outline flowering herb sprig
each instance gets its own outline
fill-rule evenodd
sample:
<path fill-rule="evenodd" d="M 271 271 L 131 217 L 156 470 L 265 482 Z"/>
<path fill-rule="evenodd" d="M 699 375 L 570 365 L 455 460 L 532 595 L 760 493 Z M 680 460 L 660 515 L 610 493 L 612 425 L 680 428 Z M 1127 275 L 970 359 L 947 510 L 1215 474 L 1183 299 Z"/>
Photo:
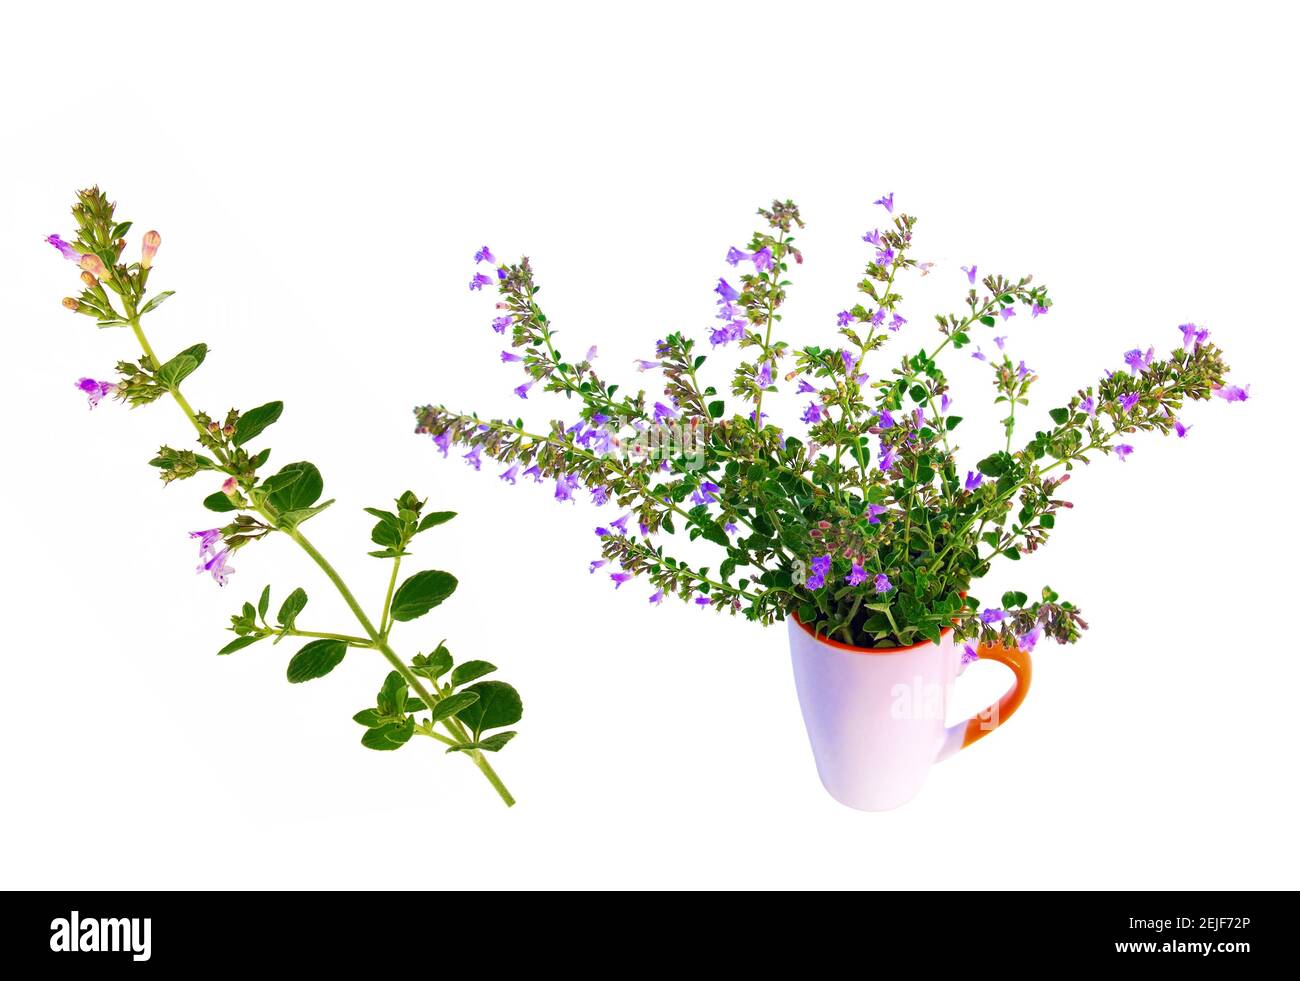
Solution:
<path fill-rule="evenodd" d="M 731 268 L 714 286 L 718 321 L 706 331 L 709 352 L 734 344 L 746 355 L 733 370 L 729 392 L 742 406 L 733 410 L 698 373 L 710 356 L 686 332 L 669 333 L 637 367 L 663 376 L 662 394 L 624 394 L 590 370 L 596 348 L 572 364 L 554 346 L 555 331 L 539 307 L 531 263 L 498 266 L 486 247 L 476 258 L 494 268 L 493 276 L 478 273 L 471 289 L 495 282 L 502 298 L 493 329 L 510 332 L 528 378 L 521 397 L 537 382 L 579 401 L 577 422 L 530 429 L 521 420 L 486 420 L 430 404 L 416 408 L 417 432 L 430 435 L 445 457 L 454 443 L 477 470 L 484 455 L 506 465 L 503 480 L 554 481 L 556 499 L 569 502 L 586 489 L 597 505 L 615 504 L 621 516 L 596 528 L 602 555 L 590 564 L 619 587 L 643 574 L 655 588 L 649 601 L 658 605 L 666 595 L 768 623 L 792 614 L 818 631 L 864 647 L 902 647 L 955 628 L 957 639 L 1032 648 L 1043 636 L 1072 643 L 1086 626 L 1078 608 L 1046 587 L 1035 597 L 1013 590 L 986 606 L 969 592 L 998 556 L 1014 561 L 1046 544 L 1060 512 L 1073 506 L 1060 493 L 1076 465 L 1106 454 L 1125 461 L 1135 449 L 1127 440 L 1137 432 L 1188 433 L 1179 415 L 1190 401 L 1245 401 L 1249 390 L 1226 384 L 1227 365 L 1204 327 L 1181 325 L 1181 342 L 1163 359 L 1150 346 L 1125 353 L 1124 366 L 1047 413 L 1050 421 L 1015 448 L 1037 373 L 1006 349 L 1012 328 L 1036 324 L 1054 308 L 1048 290 L 1028 276 L 981 275 L 976 263 L 960 268 L 966 290 L 959 311 L 935 316 L 937 340 L 888 361 L 882 351 L 908 323 L 898 285 L 902 275 L 930 275 L 936 266 L 913 258 L 914 217 L 894 211 L 893 193 L 876 200 L 888 218 L 862 236 L 871 251 L 857 289 L 862 299 L 837 313 L 838 343 L 794 348 L 776 334 L 784 313 L 791 267 L 804 261 L 793 234 L 804 227 L 797 206 L 787 200 L 758 211 L 767 226 L 724 256 Z M 964 470 L 954 440 L 960 423 L 939 357 L 959 351 L 991 367 L 995 403 L 1006 406 L 1001 447 Z M 764 398 L 785 383 L 799 397 L 804 439 L 775 426 L 764 409 Z M 715 569 L 667 554 L 656 535 L 678 531 L 723 550 Z"/>
<path fill-rule="evenodd" d="M 311 462 L 293 462 L 266 476 L 262 471 L 271 454 L 268 448 L 255 451 L 250 445 L 281 416 L 283 404 L 278 401 L 216 417 L 192 408 L 180 384 L 204 362 L 208 347 L 197 343 L 166 361 L 156 356 L 142 328 L 142 319 L 173 294 L 167 290 L 145 301 L 148 280 L 162 238 L 152 230 L 143 237 L 139 261 L 123 262 L 130 222 L 118 222 L 114 206 L 97 187 L 80 192 L 72 210 L 79 232 L 71 243 L 54 234 L 46 240 L 81 269 L 82 293 L 63 301 L 66 308 L 93 317 L 100 327 L 129 327 L 143 353 L 140 359 L 118 362 L 115 382 L 81 378 L 76 385 L 93 407 L 109 395 L 134 407 L 171 396 L 195 431 L 197 448 L 161 447 L 151 462 L 166 484 L 198 476 L 221 483 L 202 503 L 223 518 L 218 526 L 190 532 L 199 549 L 199 570 L 224 586 L 235 571 L 231 559 L 252 542 L 281 533 L 297 544 L 329 579 L 360 624 L 361 634 L 306 630 L 298 622 L 309 598 L 301 587 L 286 594 L 272 619 L 272 587 L 263 588 L 256 604 L 246 601 L 232 619 L 234 638 L 217 653 L 227 656 L 265 640 L 307 639 L 286 665 L 288 682 L 299 683 L 328 675 L 354 647 L 377 651 L 391 667 L 373 703 L 353 716 L 364 729 L 361 745 L 374 750 L 396 750 L 419 734 L 471 759 L 508 806 L 514 800 L 483 754 L 501 750 L 516 733 L 505 728 L 520 720 L 523 706 L 513 686 L 494 679 L 480 680 L 497 669 L 481 659 L 455 663 L 443 643 L 407 662 L 395 652 L 389 638 L 396 624 L 418 619 L 449 597 L 459 585 L 452 574 L 438 570 L 421 571 L 402 579 L 399 572 L 415 537 L 455 517 L 453 512 L 425 510 L 425 502 L 408 490 L 397 498 L 392 509 L 365 508 L 375 518 L 370 555 L 392 563 L 380 616 L 369 616 L 336 570 L 303 533 L 301 526 L 334 503 L 321 500 L 324 480 Z"/>

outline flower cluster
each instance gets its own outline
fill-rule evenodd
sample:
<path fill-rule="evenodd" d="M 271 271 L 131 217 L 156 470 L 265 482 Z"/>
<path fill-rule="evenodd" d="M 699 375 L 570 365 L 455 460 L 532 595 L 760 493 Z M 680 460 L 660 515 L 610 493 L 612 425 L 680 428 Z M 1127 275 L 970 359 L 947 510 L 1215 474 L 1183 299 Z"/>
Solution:
<path fill-rule="evenodd" d="M 202 501 L 207 510 L 224 516 L 224 524 L 188 533 L 198 543 L 199 570 L 224 587 L 235 572 L 230 560 L 236 551 L 272 534 L 282 534 L 297 544 L 334 585 L 362 628 L 361 635 L 301 629 L 298 620 L 308 599 L 301 587 L 290 592 L 272 617 L 270 585 L 263 589 L 256 605 L 247 601 L 231 621 L 235 638 L 217 653 L 230 654 L 267 639 L 304 638 L 308 640 L 289 660 L 285 674 L 292 684 L 328 675 L 352 648 L 377 651 L 391 667 L 374 704 L 353 717 L 365 730 L 361 745 L 374 750 L 394 750 L 421 734 L 472 760 L 507 804 L 514 802 L 483 754 L 501 750 L 516 733 L 500 730 L 520 720 L 523 708 L 515 688 L 499 680 L 478 681 L 496 668 L 484 660 L 456 664 L 444 646 L 405 662 L 388 641 L 395 624 L 420 618 L 452 594 L 458 582 L 449 572 L 426 570 L 399 580 L 400 566 L 414 537 L 454 517 L 452 512 L 424 512 L 424 501 L 408 491 L 397 499 L 393 510 L 366 508 L 378 521 L 370 536 L 379 549 L 368 554 L 391 563 L 386 599 L 376 620 L 367 615 L 335 569 L 303 534 L 302 526 L 334 502 L 321 500 L 324 486 L 319 470 L 309 462 L 289 463 L 274 474 L 263 474 L 271 449 L 253 450 L 249 445 L 279 419 L 284 405 L 277 400 L 245 411 L 231 410 L 219 419 L 193 409 L 181 389 L 182 382 L 205 362 L 207 346 L 197 343 L 165 361 L 155 356 L 141 322 L 172 294 L 169 290 L 145 300 L 161 237 L 155 230 L 142 236 L 139 260 L 125 263 L 126 237 L 132 223 L 115 219 L 115 207 L 97 187 L 79 192 L 73 211 L 79 230 L 73 242 L 54 234 L 45 240 L 79 268 L 82 292 L 63 301 L 65 308 L 93 317 L 100 327 L 127 327 L 143 354 L 138 360 L 118 362 L 116 382 L 84 377 L 75 383 L 93 408 L 107 395 L 137 407 L 169 395 L 184 414 L 196 438 L 196 448 L 161 447 L 151 461 L 166 484 L 198 477 L 219 480 L 219 487 Z"/>
<path fill-rule="evenodd" d="M 1249 391 L 1226 383 L 1227 366 L 1205 327 L 1180 325 L 1180 343 L 1161 359 L 1154 345 L 1136 346 L 1122 356 L 1123 366 L 1047 413 L 1050 421 L 1017 447 L 1014 439 L 1038 375 L 1007 348 L 1013 326 L 1036 324 L 1054 310 L 1048 290 L 1028 277 L 984 273 L 972 262 L 957 273 L 966 290 L 956 312 L 936 314 L 937 339 L 890 360 L 879 352 L 903 333 L 901 277 L 932 274 L 936 264 L 913 258 L 914 217 L 895 211 L 893 192 L 875 200 L 885 219 L 861 237 L 870 250 L 855 302 L 835 315 L 836 343 L 794 347 L 778 336 L 792 267 L 804 261 L 793 234 L 804 226 L 794 202 L 774 202 L 744 248 L 732 245 L 722 258 L 731 268 L 715 284 L 717 323 L 705 329 L 708 355 L 685 332 L 670 333 L 636 367 L 662 376 L 662 393 L 622 394 L 592 370 L 595 348 L 579 361 L 567 361 L 554 346 L 554 330 L 539 306 L 531 263 L 499 264 L 485 247 L 475 258 L 495 271 L 475 274 L 472 290 L 496 283 L 499 298 L 493 330 L 508 331 L 528 381 L 578 401 L 579 419 L 529 430 L 521 420 L 487 420 L 432 404 L 416 408 L 417 432 L 430 435 L 444 455 L 457 443 L 476 470 L 485 455 L 506 465 L 502 480 L 522 474 L 554 482 L 556 499 L 571 500 L 585 487 L 599 506 L 613 500 L 625 514 L 596 528 L 602 556 L 591 563 L 619 588 L 639 575 L 648 578 L 656 606 L 667 594 L 767 623 L 792 615 L 821 632 L 867 648 L 907 645 L 954 627 L 959 639 L 1032 648 L 1042 636 L 1071 643 L 1086 626 L 1077 608 L 1046 587 L 1034 598 L 1014 590 L 987 607 L 969 592 L 998 556 L 1014 561 L 1046 544 L 1059 513 L 1073 505 L 1060 494 L 1073 469 L 1101 454 L 1125 460 L 1136 451 L 1128 440 L 1137 432 L 1188 434 L 1182 414 L 1189 401 L 1245 401 Z M 959 466 L 954 401 L 939 356 L 962 350 L 991 369 L 995 403 L 1006 407 L 1001 449 Z M 699 454 L 626 452 L 647 431 L 669 423 L 697 435 Z M 733 342 L 741 353 L 728 389 L 740 406 L 732 409 L 699 374 L 706 361 Z M 723 551 L 715 569 L 669 555 L 656 536 L 681 531 Z M 777 426 L 764 410 L 764 396 L 785 384 L 800 398 L 801 436 Z"/>

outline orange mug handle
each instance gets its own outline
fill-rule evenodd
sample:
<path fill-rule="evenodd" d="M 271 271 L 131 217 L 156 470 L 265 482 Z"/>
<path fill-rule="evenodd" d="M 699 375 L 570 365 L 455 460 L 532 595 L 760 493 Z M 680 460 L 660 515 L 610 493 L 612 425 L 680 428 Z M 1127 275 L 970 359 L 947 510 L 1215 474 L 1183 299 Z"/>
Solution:
<path fill-rule="evenodd" d="M 946 737 L 938 759 L 944 759 L 971 745 L 1003 724 L 1021 705 L 1030 687 L 1032 676 L 1032 662 L 1028 652 L 998 644 L 992 646 L 981 644 L 978 651 L 979 658 L 1004 664 L 1012 670 L 1015 676 L 1012 687 L 994 704 L 964 722 L 948 728 Z"/>

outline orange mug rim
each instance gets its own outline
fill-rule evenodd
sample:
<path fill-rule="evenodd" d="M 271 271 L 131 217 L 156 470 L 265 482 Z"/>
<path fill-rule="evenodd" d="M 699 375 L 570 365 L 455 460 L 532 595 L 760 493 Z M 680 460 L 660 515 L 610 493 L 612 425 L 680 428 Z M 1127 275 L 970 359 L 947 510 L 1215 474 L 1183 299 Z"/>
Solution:
<path fill-rule="evenodd" d="M 826 636 L 818 634 L 814 631 L 800 619 L 795 611 L 791 611 L 789 615 L 790 619 L 812 638 L 820 643 L 826 644 L 835 648 L 857 654 L 872 655 L 886 655 L 909 652 L 935 643 L 929 639 L 903 647 L 881 648 L 863 648 L 843 643 Z M 946 627 L 941 629 L 940 643 L 945 636 L 953 631 L 953 627 Z"/>

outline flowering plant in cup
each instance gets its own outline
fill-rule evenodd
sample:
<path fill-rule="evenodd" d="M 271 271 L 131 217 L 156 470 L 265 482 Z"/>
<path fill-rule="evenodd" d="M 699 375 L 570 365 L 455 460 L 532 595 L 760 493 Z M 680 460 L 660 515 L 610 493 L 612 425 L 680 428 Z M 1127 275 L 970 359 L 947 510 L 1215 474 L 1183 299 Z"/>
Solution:
<path fill-rule="evenodd" d="M 476 470 L 486 456 L 502 463 L 501 480 L 549 482 L 560 502 L 588 494 L 595 504 L 619 512 L 596 528 L 602 555 L 590 565 L 619 587 L 638 576 L 650 582 L 652 604 L 671 597 L 767 623 L 793 615 L 818 634 L 861 648 L 897 648 L 939 639 L 950 625 L 972 660 L 978 644 L 1030 649 L 1043 637 L 1072 643 L 1086 626 L 1078 607 L 1045 587 L 1034 596 L 1014 590 L 984 604 L 969 592 L 997 558 L 1016 561 L 1044 546 L 1068 501 L 1061 495 L 1072 470 L 1101 456 L 1128 459 L 1135 433 L 1188 434 L 1182 414 L 1192 401 L 1245 401 L 1249 391 L 1227 383 L 1223 353 L 1201 326 L 1169 327 L 1173 347 L 1164 357 L 1145 344 L 1124 354 L 1122 365 L 1033 421 L 1032 434 L 1024 434 L 1036 373 L 1010 351 L 1007 334 L 1039 327 L 1054 305 L 1047 289 L 1030 278 L 961 267 L 962 294 L 954 311 L 935 314 L 933 339 L 899 350 L 913 314 L 902 305 L 905 278 L 930 274 L 933 264 L 913 258 L 915 218 L 895 210 L 892 192 L 875 201 L 882 223 L 862 236 L 869 250 L 856 301 L 838 312 L 836 339 L 797 347 L 781 336 L 791 271 L 805 259 L 795 240 L 804 223 L 794 202 L 781 200 L 758 212 L 764 222 L 743 247 L 731 247 L 715 286 L 717 321 L 702 333 L 674 332 L 656 341 L 636 367 L 662 381 L 653 392 L 628 393 L 597 370 L 597 350 L 561 352 L 553 323 L 541 309 L 532 262 L 499 263 L 487 247 L 479 250 L 470 289 L 498 294 L 493 329 L 509 341 L 500 358 L 523 371 L 515 396 L 526 401 L 538 390 L 562 394 L 576 409 L 575 416 L 530 429 L 521 419 L 485 419 L 435 404 L 416 408 L 417 432 L 429 435 L 445 457 L 455 443 Z M 942 362 L 949 357 L 971 357 L 989 366 L 994 401 L 1006 409 L 999 442 L 967 460 L 957 442 L 963 431 Z M 801 429 L 780 428 L 768 415 L 766 397 L 784 387 L 801 397 Z M 668 553 L 662 533 L 682 533 L 715 545 L 718 559 L 704 564 Z M 707 380 L 703 367 L 727 348 L 740 352 L 725 394 Z"/>
<path fill-rule="evenodd" d="M 443 643 L 407 661 L 394 650 L 390 638 L 395 626 L 421 618 L 455 592 L 458 580 L 448 572 L 426 569 L 402 579 L 399 572 L 415 538 L 456 516 L 452 511 L 424 511 L 425 502 L 408 490 L 389 508 L 365 508 L 377 521 L 370 536 L 376 548 L 367 554 L 390 564 L 387 589 L 378 617 L 368 615 L 338 572 L 305 535 L 302 527 L 334 502 L 322 499 L 323 481 L 318 468 L 307 461 L 292 462 L 267 475 L 270 448 L 254 449 L 252 444 L 282 415 L 282 401 L 215 416 L 192 407 L 181 384 L 203 364 L 209 349 L 197 343 L 165 360 L 156 355 L 141 322 L 173 294 L 167 290 L 145 299 L 161 236 L 154 230 L 143 235 L 139 261 L 123 260 L 130 223 L 115 218 L 115 207 L 97 187 L 81 191 L 72 212 L 79 229 L 71 242 L 52 234 L 46 240 L 80 268 L 81 295 L 64 299 L 64 307 L 94 319 L 100 328 L 127 328 L 139 345 L 138 359 L 119 361 L 114 381 L 81 378 L 76 384 L 93 408 L 107 396 L 136 408 L 168 397 L 182 410 L 196 444 L 188 448 L 161 447 L 151 461 L 165 485 L 194 478 L 214 488 L 203 501 L 217 526 L 189 532 L 199 548 L 199 570 L 224 587 L 235 571 L 231 560 L 252 543 L 273 535 L 286 535 L 322 571 L 356 618 L 361 634 L 306 629 L 302 619 L 309 598 L 301 587 L 288 592 L 273 615 L 270 585 L 231 618 L 234 638 L 217 652 L 226 656 L 264 641 L 307 640 L 287 662 L 287 681 L 299 684 L 329 674 L 353 648 L 378 652 L 391 668 L 373 702 L 353 717 L 364 728 L 361 745 L 374 750 L 396 750 L 416 736 L 424 736 L 473 761 L 508 806 L 514 800 L 483 754 L 501 750 L 516 733 L 507 729 L 523 716 L 519 694 L 507 682 L 482 678 L 497 669 L 485 660 L 455 662 Z"/>

